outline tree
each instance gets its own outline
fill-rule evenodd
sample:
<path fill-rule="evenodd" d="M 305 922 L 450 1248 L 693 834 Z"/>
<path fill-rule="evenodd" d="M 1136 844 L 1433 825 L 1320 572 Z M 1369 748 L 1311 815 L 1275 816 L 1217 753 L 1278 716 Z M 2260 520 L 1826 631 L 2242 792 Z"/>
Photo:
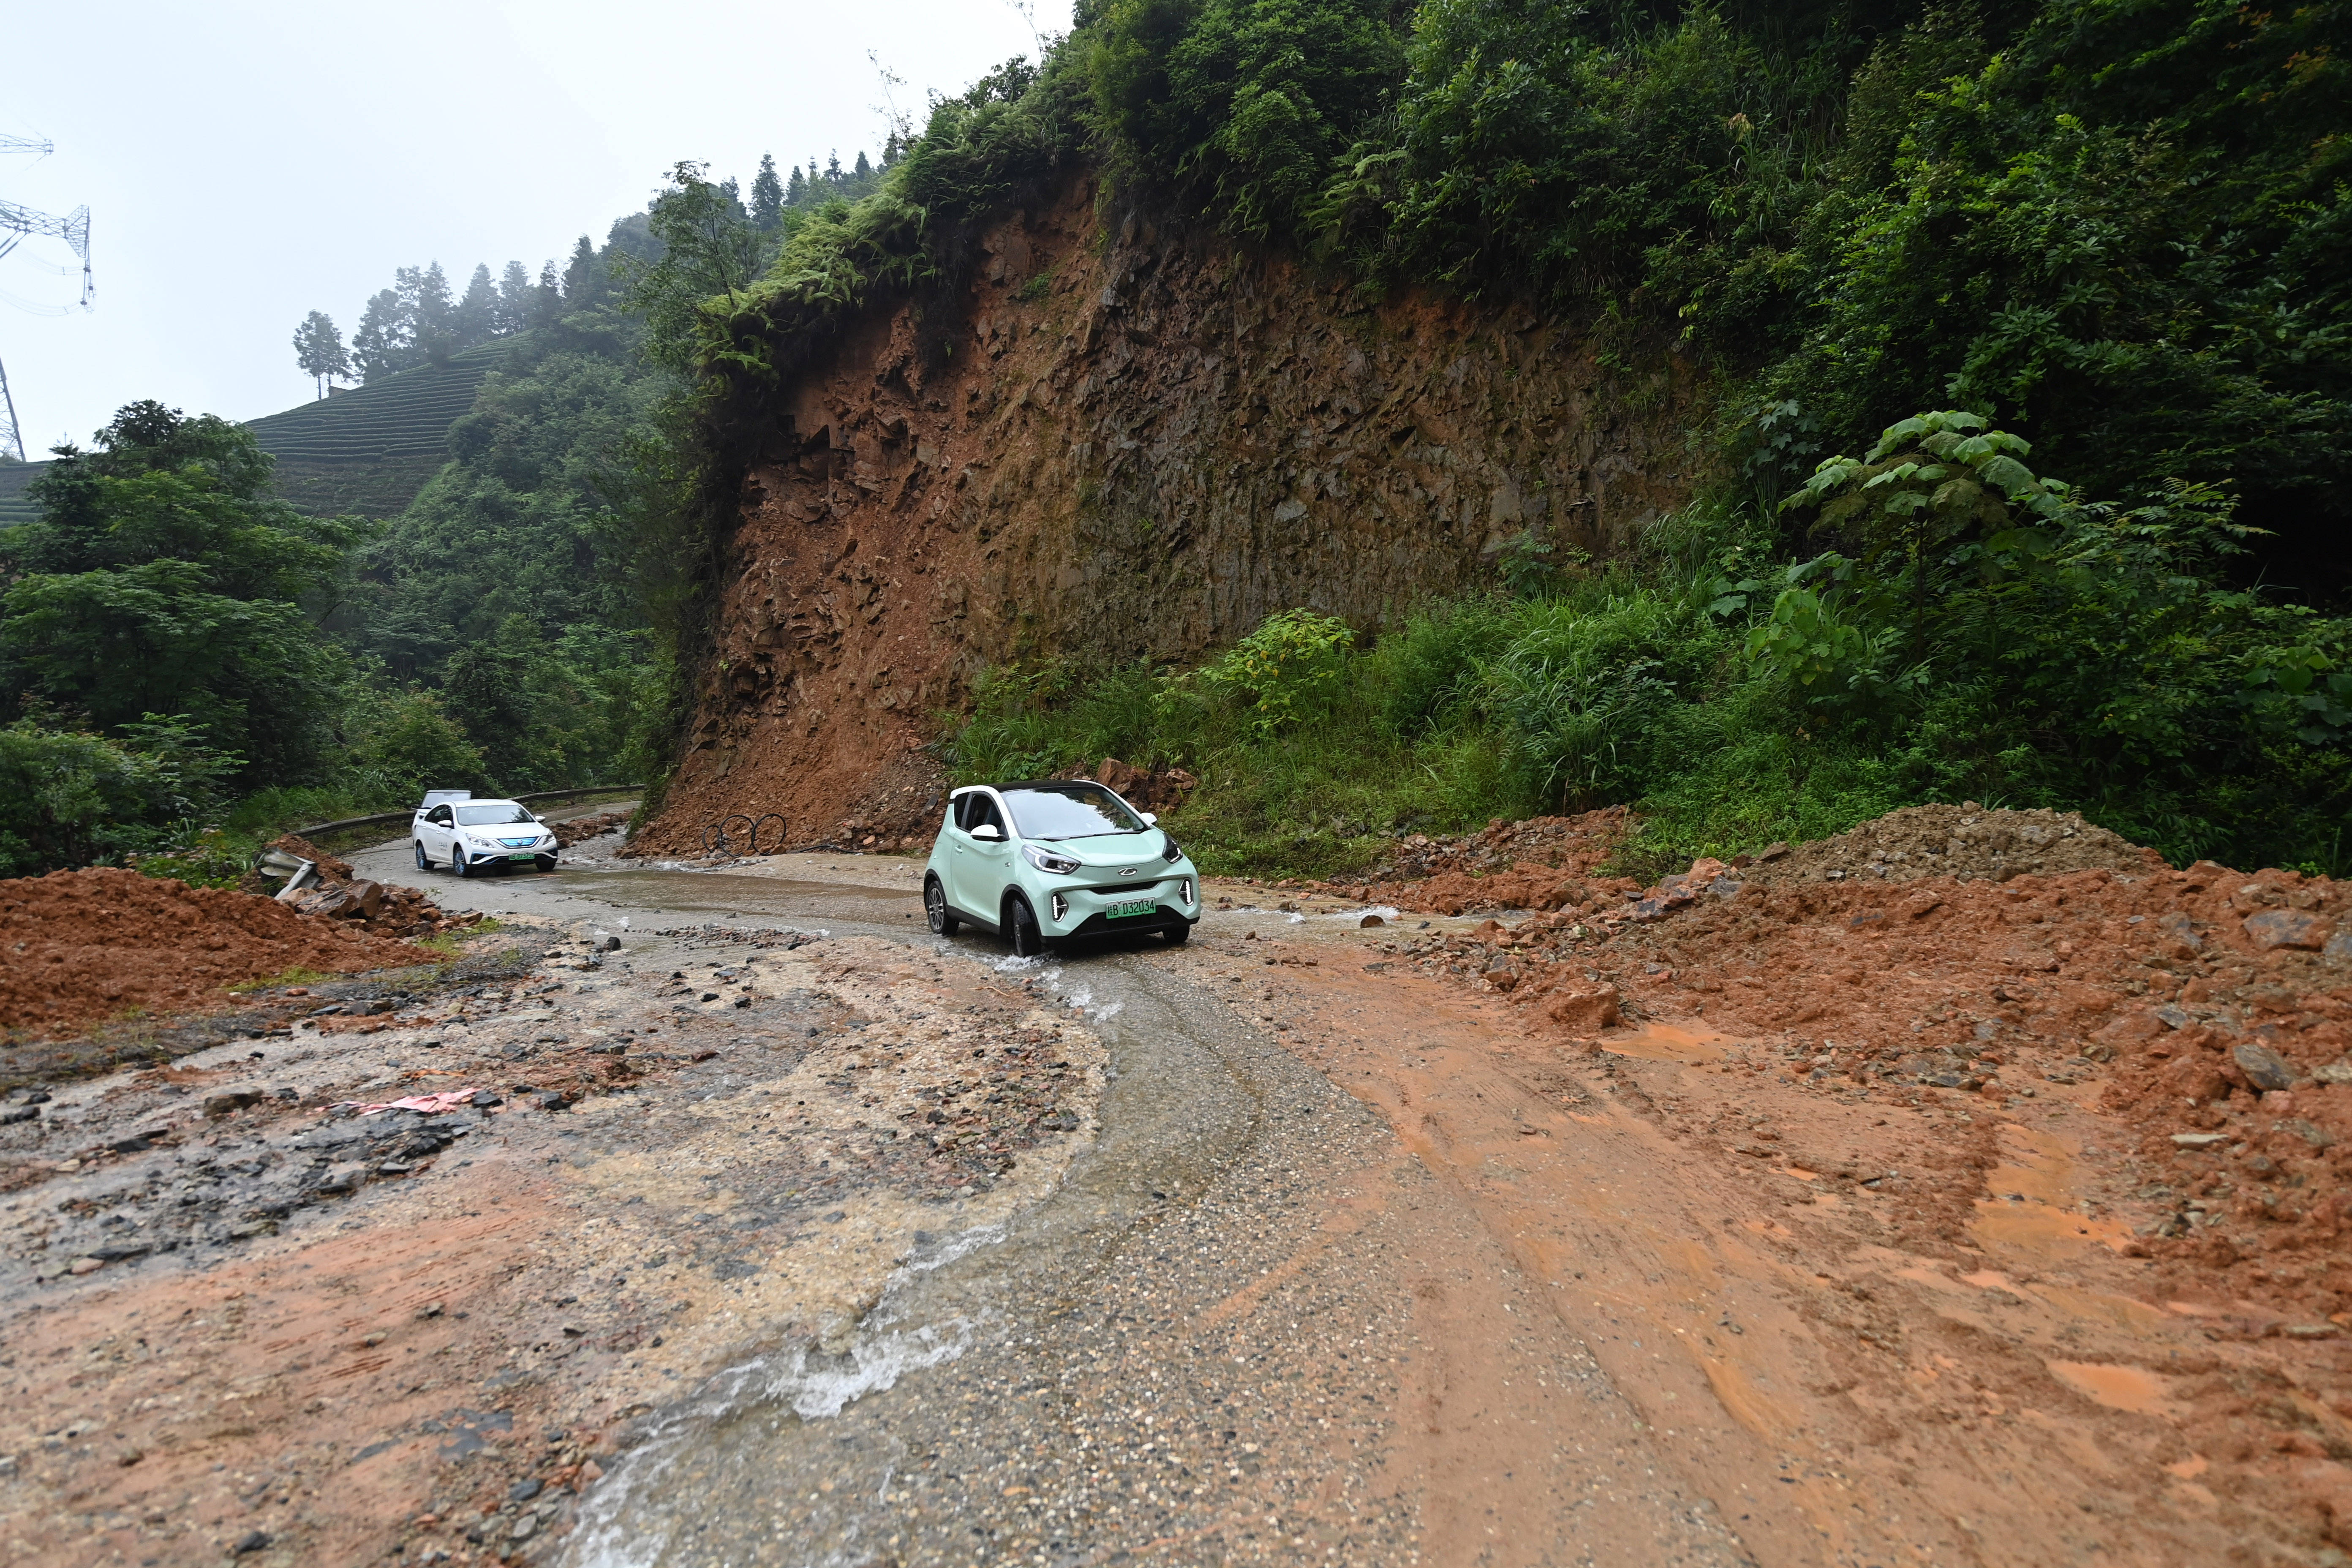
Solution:
<path fill-rule="evenodd" d="M 852 172 L 852 178 L 862 183 L 871 177 L 872 167 L 865 153 L 861 150 L 857 154 Z"/>
<path fill-rule="evenodd" d="M 787 207 L 796 207 L 803 204 L 807 195 L 809 185 L 801 167 L 796 164 L 792 167 L 783 197 L 783 205 Z"/>
<path fill-rule="evenodd" d="M 772 153 L 763 153 L 751 187 L 751 216 L 753 226 L 763 235 L 772 233 L 781 226 L 782 211 L 786 200 L 784 188 L 778 176 Z"/>
<path fill-rule="evenodd" d="M 534 289 L 532 306 L 532 320 L 535 324 L 545 325 L 553 323 L 560 316 L 562 300 L 562 284 L 552 258 L 544 262 Z"/>
<path fill-rule="evenodd" d="M 326 397 L 330 381 L 349 378 L 352 374 L 351 361 L 340 331 L 332 319 L 322 312 L 312 310 L 294 333 L 293 342 L 299 368 L 315 378 L 320 398 Z"/>
<path fill-rule="evenodd" d="M 446 275 L 436 260 L 422 270 L 412 268 L 395 269 L 395 284 L 410 325 L 411 342 L 415 351 L 408 363 L 427 360 L 439 363 L 455 347 L 455 308 Z"/>
<path fill-rule="evenodd" d="M 362 383 L 407 368 L 414 331 L 398 291 L 390 289 L 380 291 L 368 301 L 352 342 L 352 354 Z"/>
<path fill-rule="evenodd" d="M 667 345 L 673 360 L 690 353 L 698 310 L 703 301 L 724 294 L 730 301 L 758 276 L 759 241 L 740 208 L 722 186 L 707 182 L 703 163 L 683 161 L 671 171 L 671 186 L 656 197 L 648 213 L 648 225 L 663 248 L 651 263 L 625 258 L 628 304 L 645 315 L 653 344 Z"/>
<path fill-rule="evenodd" d="M 330 716 L 348 670 L 344 658 L 314 626 L 303 601 L 330 611 L 339 596 L 346 552 L 365 531 L 356 521 L 305 519 L 271 493 L 272 461 L 243 426 L 144 402 L 127 405 L 98 437 L 99 452 L 67 447 L 30 491 L 42 515 L 12 532 L 0 607 L 0 652 L 14 667 L 12 687 L 118 734 L 158 713 L 184 719 L 203 744 L 247 758 L 249 775 L 285 784 L 317 777 L 324 768 Z"/>
<path fill-rule="evenodd" d="M 457 348 L 467 348 L 488 341 L 498 331 L 499 296 L 486 264 L 478 264 L 472 273 L 466 293 L 457 304 L 452 314 L 452 333 Z"/>
<path fill-rule="evenodd" d="M 565 305 L 576 310 L 585 306 L 594 289 L 596 268 L 594 248 L 589 237 L 583 234 L 578 240 L 563 274 L 562 297 Z"/>
<path fill-rule="evenodd" d="M 520 260 L 509 260 L 501 276 L 496 320 L 499 335 L 510 335 L 522 331 L 533 323 L 535 304 L 530 276 Z"/>

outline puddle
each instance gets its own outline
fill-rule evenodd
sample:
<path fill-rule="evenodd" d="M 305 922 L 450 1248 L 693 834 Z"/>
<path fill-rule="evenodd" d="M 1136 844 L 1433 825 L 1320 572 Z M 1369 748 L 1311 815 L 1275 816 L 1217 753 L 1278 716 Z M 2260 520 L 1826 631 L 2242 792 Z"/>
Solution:
<path fill-rule="evenodd" d="M 2121 1252 L 2134 1238 L 2130 1227 L 2121 1221 L 2082 1214 L 2077 1144 L 2060 1134 L 2008 1124 L 2000 1132 L 2007 1160 L 1987 1173 L 1988 1196 L 1976 1202 L 1977 1216 L 1970 1228 L 1981 1245 L 2005 1247 L 2046 1257 L 2063 1257 L 2094 1245 Z"/>
<path fill-rule="evenodd" d="M 2078 1393 L 2105 1407 L 2150 1416 L 2169 1417 L 2173 1410 L 2162 1378 L 2143 1369 L 2116 1363 L 2081 1363 L 2053 1360 L 2044 1363 L 2052 1373 Z"/>
<path fill-rule="evenodd" d="M 1603 1037 L 1598 1043 L 1606 1053 L 1644 1060 L 1701 1065 L 1722 1059 L 1729 1037 L 1708 1031 L 1689 1029 L 1668 1024 L 1652 1022 L 1624 1035 Z"/>

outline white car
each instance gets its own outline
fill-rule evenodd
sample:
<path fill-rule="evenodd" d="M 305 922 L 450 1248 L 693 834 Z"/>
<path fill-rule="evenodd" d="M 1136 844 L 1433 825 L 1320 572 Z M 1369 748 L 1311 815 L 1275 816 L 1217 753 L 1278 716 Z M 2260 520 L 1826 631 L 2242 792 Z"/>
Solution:
<path fill-rule="evenodd" d="M 416 867 L 425 871 L 445 864 L 460 878 L 485 873 L 501 865 L 532 864 L 541 871 L 552 871 L 558 863 L 558 839 L 552 829 L 521 805 L 509 800 L 476 799 L 462 792 L 430 791 L 413 816 L 412 834 Z"/>

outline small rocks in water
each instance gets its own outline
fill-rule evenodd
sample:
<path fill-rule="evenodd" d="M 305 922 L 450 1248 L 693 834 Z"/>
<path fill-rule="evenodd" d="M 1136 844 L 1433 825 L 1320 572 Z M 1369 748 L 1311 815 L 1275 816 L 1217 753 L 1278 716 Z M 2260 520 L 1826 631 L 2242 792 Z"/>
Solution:
<path fill-rule="evenodd" d="M 509 1535 L 511 1541 L 523 1541 L 530 1539 L 537 1531 L 539 1522 L 535 1515 L 526 1513 L 517 1518 L 509 1527 Z"/>
<path fill-rule="evenodd" d="M 2231 1058 L 2254 1086 L 2265 1091 L 2283 1090 L 2291 1087 L 2294 1077 L 2294 1069 L 2274 1050 L 2256 1043 L 2247 1042 L 2234 1046 Z"/>
<path fill-rule="evenodd" d="M 0 1126 L 13 1125 L 36 1120 L 39 1113 L 37 1106 L 22 1106 L 0 1111 Z"/>
<path fill-rule="evenodd" d="M 509 1489 L 508 1494 L 509 1500 L 519 1503 L 527 1502 L 537 1497 L 543 1489 L 543 1484 L 540 1479 L 528 1478 L 514 1483 Z"/>
<path fill-rule="evenodd" d="M 1386 922 L 1383 917 L 1371 913 L 1366 913 L 1358 921 L 1359 929 L 1366 929 L 1384 926 Z"/>
<path fill-rule="evenodd" d="M 2187 1149 L 2201 1149 L 2210 1147 L 2226 1141 L 2228 1134 L 2218 1132 L 2179 1132 L 2171 1135 L 2171 1142 L 2177 1146 Z"/>
<path fill-rule="evenodd" d="M 104 1267 L 104 1261 L 95 1257 L 82 1257 L 73 1260 L 68 1268 L 68 1273 L 78 1276 L 92 1273 Z"/>
<path fill-rule="evenodd" d="M 203 1102 L 203 1113 L 207 1120 L 217 1120 L 259 1103 L 262 1096 L 257 1091 L 233 1091 L 206 1097 Z"/>
<path fill-rule="evenodd" d="M 257 1530 L 248 1533 L 235 1543 L 232 1549 L 233 1555 L 241 1556 L 266 1550 L 272 1542 L 273 1538 L 267 1532 Z"/>

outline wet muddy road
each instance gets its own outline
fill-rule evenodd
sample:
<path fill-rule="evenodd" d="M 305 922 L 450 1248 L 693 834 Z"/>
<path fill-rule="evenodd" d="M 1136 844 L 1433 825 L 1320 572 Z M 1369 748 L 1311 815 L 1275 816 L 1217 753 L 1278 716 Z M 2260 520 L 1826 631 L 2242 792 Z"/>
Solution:
<path fill-rule="evenodd" d="M 587 1495 L 562 1560 L 581 1564 L 964 1563 L 1732 1563 L 1745 1558 L 1731 1531 L 1654 1450 L 1653 1437 L 1535 1286 L 1376 1113 L 1284 1048 L 1214 990 L 1213 966 L 1252 917 L 1215 916 L 1194 952 L 1172 953 L 1152 938 L 1027 967 L 983 936 L 942 943 L 922 931 L 907 862 L 839 862 L 841 882 L 664 869 L 572 869 L 554 877 L 432 882 L 445 906 L 646 930 L 695 922 L 787 925 L 892 940 L 1034 979 L 1055 1007 L 1085 1019 L 1108 1053 L 1097 1134 L 1048 1197 L 994 1226 L 938 1238 L 902 1266 L 853 1333 L 825 1347 L 785 1343 L 743 1360 L 641 1421 L 619 1463 Z"/>
<path fill-rule="evenodd" d="M 1038 963 L 921 931 L 914 862 L 803 854 L 720 867 L 616 866 L 605 842 L 552 877 L 417 878 L 398 845 L 352 858 L 506 921 L 453 967 L 277 991 L 289 1027 L 68 1084 L 0 1142 L 0 1563 L 753 1564 L 1216 1563 L 2326 1563 L 2312 1543 L 2352 1511 L 2352 1443 L 2328 1337 L 2249 1338 L 2201 1304 L 2164 1300 L 2088 1175 L 2092 1149 L 2116 1142 L 2087 1084 L 2054 1081 L 2005 1107 L 1958 1095 L 1820 1093 L 1742 1066 L 1759 1047 L 1669 1019 L 1579 1041 L 1423 959 L 1424 921 L 1360 930 L 1357 912 L 1213 883 L 1213 911 L 1183 950 L 1148 938 Z M 2310 1440 L 2266 1458 L 2236 1436 L 2249 1396 L 2303 1412 Z M 461 1110 L 359 1115 L 349 1103 L 465 1089 Z"/>

